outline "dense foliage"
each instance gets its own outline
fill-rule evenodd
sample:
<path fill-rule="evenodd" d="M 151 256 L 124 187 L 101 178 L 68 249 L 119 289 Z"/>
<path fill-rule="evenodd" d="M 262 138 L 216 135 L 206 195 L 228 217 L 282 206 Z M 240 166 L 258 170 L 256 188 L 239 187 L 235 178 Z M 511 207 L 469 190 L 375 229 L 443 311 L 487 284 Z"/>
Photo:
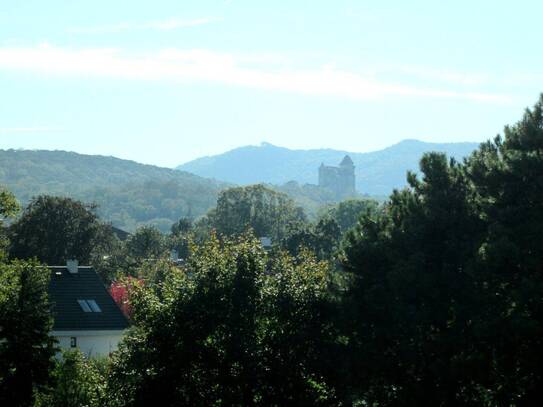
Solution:
<path fill-rule="evenodd" d="M 333 218 L 326 217 L 319 220 L 316 224 L 298 223 L 290 225 L 288 235 L 282 240 L 281 245 L 293 255 L 297 255 L 301 251 L 309 249 L 320 259 L 332 259 L 336 253 L 341 239 L 341 231 L 339 226 Z"/>
<path fill-rule="evenodd" d="M 248 238 L 220 243 L 215 237 L 196 250 L 183 272 L 171 272 L 162 284 L 152 289 L 141 288 L 133 297 L 135 328 L 115 358 L 112 379 L 112 392 L 120 405 L 149 405 L 159 397 L 163 405 L 260 405 L 264 406 L 305 405 L 334 405 L 334 391 L 326 381 L 332 363 L 322 351 L 333 347 L 334 335 L 329 309 L 329 271 L 324 263 L 318 263 L 308 254 L 295 259 L 282 255 L 272 259 L 267 258 L 258 240 Z"/>
<path fill-rule="evenodd" d="M 13 216 L 18 211 L 19 207 L 14 195 L 9 191 L 0 186 L 0 222 L 5 218 Z"/>
<path fill-rule="evenodd" d="M 9 234 L 10 242 L 10 253 L 12 257 L 22 259 L 36 258 L 47 265 L 63 265 L 70 259 L 76 259 L 85 264 L 89 264 L 96 250 L 108 246 L 110 240 L 114 238 L 110 228 L 100 222 L 95 212 L 95 207 L 91 205 L 86 205 L 68 198 L 45 196 L 40 196 L 33 199 L 25 209 L 21 216 L 10 228 Z"/>
<path fill-rule="evenodd" d="M 355 231 L 350 234 L 346 252 L 345 266 L 355 277 L 348 303 L 354 323 L 351 330 L 357 384 L 362 398 L 384 405 L 535 405 L 543 380 L 543 311 L 543 99 L 543 95 L 539 102 L 517 125 L 506 128 L 504 140 L 499 137 L 482 145 L 463 165 L 438 154 L 428 154 L 421 161 L 422 180 L 409 176 L 410 188 L 394 193 L 381 214 L 364 217 Z"/>
<path fill-rule="evenodd" d="M 12 194 L 0 187 L 0 332 L 0 405 L 27 406 L 31 405 L 35 394 L 48 384 L 53 352 L 53 341 L 49 334 L 52 325 L 47 292 L 49 276 L 36 262 L 13 261 L 8 262 L 6 248 L 9 242 L 2 221 L 15 215 L 18 210 L 18 204 Z"/>
<path fill-rule="evenodd" d="M 377 201 L 370 199 L 348 199 L 333 205 L 325 206 L 320 209 L 320 217 L 323 218 L 328 217 L 334 220 L 339 227 L 342 233 L 345 233 L 355 226 L 362 215 L 370 215 L 378 210 L 379 206 Z"/>
<path fill-rule="evenodd" d="M 24 204 L 30 202 L 32 198 L 42 194 L 62 196 L 98 204 L 98 214 L 119 228 L 131 231 L 142 225 L 153 224 L 164 232 L 181 216 L 201 216 L 215 203 L 219 190 L 227 185 L 179 171 L 142 164 L 112 157 L 94 156 L 58 151 L 0 150 L 0 184 L 4 185 Z"/>
<path fill-rule="evenodd" d="M 207 215 L 207 219 L 200 220 L 200 224 L 215 229 L 218 233 L 229 236 L 243 233 L 250 227 L 258 237 L 270 237 L 273 241 L 281 239 L 286 236 L 289 223 L 304 222 L 306 217 L 302 208 L 296 206 L 292 200 L 286 195 L 267 188 L 262 185 L 252 185 L 254 186 L 232 188 L 222 191 L 219 195 L 216 208 Z"/>
<path fill-rule="evenodd" d="M 168 181 L 152 180 L 141 183 L 135 181 L 127 184 L 122 184 L 113 188 L 97 188 L 84 194 L 80 198 L 90 202 L 96 202 L 98 206 L 98 212 L 101 216 L 120 228 L 132 232 L 139 226 L 153 225 L 163 232 L 167 232 L 172 224 L 181 216 L 201 216 L 215 204 L 219 188 L 213 181 L 195 177 L 195 178 Z"/>
<path fill-rule="evenodd" d="M 0 406 L 29 406 L 33 401 L 34 394 L 49 383 L 49 374 L 52 364 L 52 357 L 54 352 L 53 340 L 49 335 L 52 324 L 47 293 L 49 274 L 41 267 L 37 263 L 16 261 L 11 263 L 0 263 Z"/>
<path fill-rule="evenodd" d="M 6 256 L 9 242 L 6 228 L 4 224 L 4 220 L 11 218 L 17 213 L 19 209 L 19 205 L 14 195 L 9 191 L 0 186 L 0 262 L 4 260 Z"/>
<path fill-rule="evenodd" d="M 461 163 L 437 153 L 425 154 L 420 162 L 420 175 L 408 173 L 408 188 L 394 191 L 383 207 L 365 200 L 350 200 L 323 209 L 315 222 L 311 223 L 287 196 L 261 186 L 228 189 L 220 194 L 216 207 L 196 223 L 185 217 L 174 221 L 169 236 L 152 227 L 142 227 L 125 241 L 107 245 L 96 239 L 88 246 L 99 245 L 106 255 L 97 257 L 113 294 L 134 323 L 117 352 L 104 362 L 89 361 L 77 353 L 68 353 L 52 367 L 52 348 L 46 289 L 48 276 L 37 263 L 0 262 L 0 402 L 4 405 L 60 405 L 147 406 L 160 401 L 161 405 L 270 406 L 539 406 L 543 370 L 543 97 L 516 125 L 506 128 L 503 136 L 487 142 Z M 57 230 L 69 216 L 37 216 L 35 224 Z M 44 197 L 44 202 L 64 202 L 62 210 L 83 205 Z M 258 237 L 271 235 L 274 247 L 264 248 Z M 171 248 L 183 253 L 183 260 L 168 258 Z M 3 194 L 3 202 L 14 202 L 9 194 Z M 19 222 L 35 208 L 32 203 Z M 88 213 L 75 211 L 85 220 Z"/>
<path fill-rule="evenodd" d="M 38 394 L 34 407 L 101 407 L 108 402 L 107 393 L 107 385 L 106 378 L 108 366 L 107 360 L 99 359 L 88 359 L 79 350 L 71 350 L 62 352 L 62 357 L 55 360 L 53 368 L 51 372 L 51 386 Z"/>

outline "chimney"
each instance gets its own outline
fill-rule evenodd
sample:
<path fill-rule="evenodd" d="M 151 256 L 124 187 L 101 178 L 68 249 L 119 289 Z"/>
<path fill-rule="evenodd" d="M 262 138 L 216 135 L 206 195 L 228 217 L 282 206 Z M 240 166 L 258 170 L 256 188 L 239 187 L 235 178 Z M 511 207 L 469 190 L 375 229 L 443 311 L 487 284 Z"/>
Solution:
<path fill-rule="evenodd" d="M 77 274 L 78 272 L 78 260 L 72 259 L 74 260 L 67 260 L 67 264 L 66 266 L 70 274 Z"/>

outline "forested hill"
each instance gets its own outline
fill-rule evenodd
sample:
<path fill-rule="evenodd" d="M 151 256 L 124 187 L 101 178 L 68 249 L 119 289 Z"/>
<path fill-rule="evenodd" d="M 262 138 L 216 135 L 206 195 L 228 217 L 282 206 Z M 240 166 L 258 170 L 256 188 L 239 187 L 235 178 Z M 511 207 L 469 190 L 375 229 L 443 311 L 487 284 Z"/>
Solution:
<path fill-rule="evenodd" d="M 267 183 L 279 185 L 292 180 L 302 183 L 317 184 L 318 166 L 322 163 L 329 165 L 338 165 L 345 154 L 349 154 L 356 166 L 357 192 L 373 195 L 387 195 L 395 188 L 400 188 L 406 184 L 406 170 L 418 170 L 418 163 L 424 152 L 433 151 L 443 152 L 452 157 L 460 159 L 468 155 L 478 147 L 478 143 L 429 143 L 416 140 L 405 140 L 399 143 L 379 151 L 364 153 L 356 153 L 331 149 L 293 150 L 264 143 L 259 146 L 248 146 L 235 149 L 219 155 L 200 158 L 181 165 L 177 168 L 205 177 L 213 178 L 238 184 Z"/>
<path fill-rule="evenodd" d="M 119 228 L 130 230 L 141 224 L 155 224 L 163 230 L 167 229 L 182 216 L 199 216 L 215 205 L 218 191 L 227 185 L 182 171 L 141 164 L 131 161 L 106 156 L 86 155 L 62 151 L 14 150 L 0 150 L 0 184 L 5 186 L 14 193 L 20 202 L 24 204 L 33 196 L 41 194 L 52 194 L 72 197 L 99 204 L 99 214 Z"/>

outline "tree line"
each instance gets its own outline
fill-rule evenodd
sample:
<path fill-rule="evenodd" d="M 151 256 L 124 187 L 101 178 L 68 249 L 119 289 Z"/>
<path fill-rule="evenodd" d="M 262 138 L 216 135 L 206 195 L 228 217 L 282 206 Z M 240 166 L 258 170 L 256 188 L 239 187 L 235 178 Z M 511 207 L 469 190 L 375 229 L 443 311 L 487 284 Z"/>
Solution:
<path fill-rule="evenodd" d="M 504 134 L 484 143 L 461 163 L 437 153 L 427 153 L 420 162 L 420 176 L 408 173 L 408 188 L 394 192 L 384 204 L 354 200 L 323 209 L 318 220 L 309 223 L 303 211 L 284 195 L 259 185 L 222 191 L 214 209 L 197 220 L 181 218 L 167 235 L 147 226 L 122 241 L 96 216 L 94 207 L 62 198 L 39 196 L 8 226 L 2 226 L 3 252 L 0 269 L 0 403 L 8 405 L 85 405 L 144 406 L 161 399 L 164 405 L 285 406 L 420 406 L 513 406 L 538 405 L 543 374 L 543 96 L 516 124 L 505 128 Z M 54 345 L 47 334 L 51 321 L 47 311 L 47 277 L 37 263 L 60 262 L 77 255 L 96 266 L 106 282 L 126 283 L 132 325 L 118 351 L 105 361 L 88 360 L 78 353 L 67 353 L 61 361 L 53 361 Z M 13 216 L 17 206 L 11 194 L 2 191 L 1 217 Z M 181 265 L 167 261 L 169 250 L 174 249 L 185 259 Z M 272 248 L 263 248 L 259 237 L 271 237 Z"/>

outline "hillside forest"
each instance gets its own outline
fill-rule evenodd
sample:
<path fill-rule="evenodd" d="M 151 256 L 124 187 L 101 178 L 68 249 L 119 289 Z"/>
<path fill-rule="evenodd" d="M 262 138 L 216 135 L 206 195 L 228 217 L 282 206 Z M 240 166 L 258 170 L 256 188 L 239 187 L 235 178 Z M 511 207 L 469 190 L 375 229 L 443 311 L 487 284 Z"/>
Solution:
<path fill-rule="evenodd" d="M 174 221 L 182 216 L 197 217 L 204 215 L 214 204 L 220 190 L 228 186 L 228 184 L 202 178 L 186 172 L 157 167 L 111 157 L 85 155 L 61 151 L 0 150 L 0 183 L 9 188 L 21 203 L 29 203 L 32 198 L 45 194 L 73 198 L 97 205 L 97 211 L 102 218 L 107 220 L 120 229 L 132 232 L 139 226 L 153 225 L 165 233 Z"/>
<path fill-rule="evenodd" d="M 146 224 L 121 237 L 90 201 L 38 193 L 22 207 L 7 188 L 0 193 L 0 406 L 146 406 L 158 403 L 169 406 L 530 406 L 540 404 L 543 367 L 543 97 L 515 124 L 505 127 L 503 134 L 482 144 L 462 162 L 433 151 L 421 157 L 418 173 L 408 172 L 406 188 L 394 190 L 382 204 L 368 199 L 352 199 L 323 207 L 311 217 L 290 196 L 262 185 L 231 187 L 218 191 L 213 183 L 202 185 L 214 198 L 212 208 L 197 218 L 196 212 L 180 211 L 167 232 Z M 55 359 L 56 345 L 48 334 L 52 324 L 47 293 L 49 275 L 41 265 L 63 264 L 72 257 L 93 265 L 130 319 L 131 326 L 117 351 L 105 359 L 88 359 L 75 350 Z M 271 245 L 263 244 L 262 237 L 270 238 Z"/>
<path fill-rule="evenodd" d="M 231 186 L 263 183 L 269 188 L 288 194 L 313 221 L 318 218 L 320 208 L 337 202 L 337 198 L 330 190 L 317 186 L 318 166 L 323 162 L 335 166 L 347 152 L 332 150 L 291 150 L 265 144 L 259 147 L 245 147 L 214 157 L 203 158 L 179 167 L 175 170 L 142 164 L 113 157 L 86 155 L 62 151 L 24 150 L 0 150 L 0 184 L 6 186 L 24 206 L 33 198 L 43 194 L 68 197 L 97 205 L 97 212 L 101 218 L 110 222 L 116 227 L 132 233 L 140 226 L 154 226 L 166 234 L 171 225 L 181 217 L 199 218 L 214 206 L 220 191 Z M 348 153 L 355 159 L 358 198 L 371 198 L 382 202 L 394 188 L 401 189 L 406 185 L 405 174 L 408 169 L 417 169 L 418 162 L 425 151 L 440 151 L 460 160 L 470 154 L 476 147 L 476 143 L 452 143 L 448 144 L 426 143 L 414 140 L 407 140 L 383 150 L 369 153 Z"/>

